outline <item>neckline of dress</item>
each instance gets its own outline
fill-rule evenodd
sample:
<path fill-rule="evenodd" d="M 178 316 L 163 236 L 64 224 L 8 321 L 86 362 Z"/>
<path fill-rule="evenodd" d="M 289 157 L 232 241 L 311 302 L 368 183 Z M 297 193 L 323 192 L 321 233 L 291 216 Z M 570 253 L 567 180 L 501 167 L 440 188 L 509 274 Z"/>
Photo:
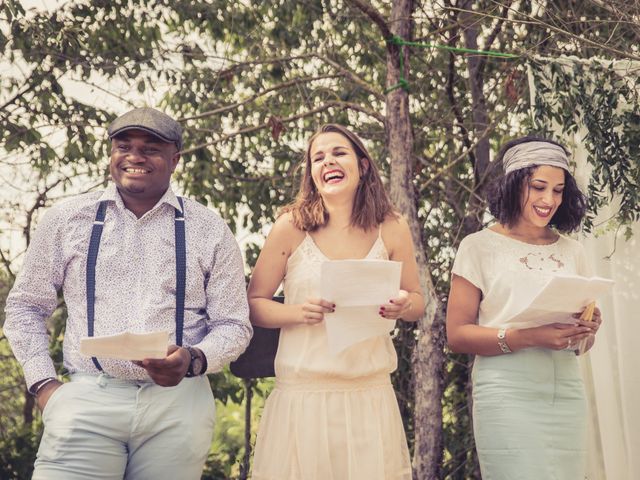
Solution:
<path fill-rule="evenodd" d="M 538 247 L 548 247 L 557 246 L 561 240 L 562 236 L 558 234 L 557 238 L 554 242 L 550 243 L 540 244 L 531 243 L 520 240 L 495 231 L 490 228 L 486 228 L 485 230 L 491 232 L 491 233 L 507 240 L 509 240 L 519 244 L 531 247 L 531 246 Z"/>
<path fill-rule="evenodd" d="M 322 252 L 322 251 L 308 232 L 306 232 L 305 241 L 308 239 L 312 246 L 315 251 L 326 260 L 330 261 L 341 260 L 365 260 L 369 258 L 374 250 L 378 243 L 378 242 L 382 241 L 380 233 L 379 234 L 366 255 L 362 258 L 334 259 L 330 258 Z"/>

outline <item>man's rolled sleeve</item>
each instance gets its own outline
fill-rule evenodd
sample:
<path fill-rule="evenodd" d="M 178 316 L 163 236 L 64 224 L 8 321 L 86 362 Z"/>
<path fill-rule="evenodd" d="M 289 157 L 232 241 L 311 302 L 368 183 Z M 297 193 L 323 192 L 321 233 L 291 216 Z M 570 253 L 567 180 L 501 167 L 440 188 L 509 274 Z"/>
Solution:
<path fill-rule="evenodd" d="M 23 368 L 26 383 L 29 388 L 40 380 L 57 375 L 49 353 L 49 335 L 46 325 L 46 320 L 56 308 L 58 303 L 57 293 L 61 286 L 64 269 L 61 241 L 58 234 L 60 222 L 58 212 L 52 209 L 43 218 L 34 234 L 26 255 L 24 263 L 7 298 L 5 310 L 6 318 L 3 329 L 15 356 Z"/>
<path fill-rule="evenodd" d="M 247 300 L 242 257 L 238 246 L 229 228 L 225 226 L 222 240 L 218 243 L 207 288 L 207 306 L 209 333 L 195 346 L 201 349 L 207 358 L 209 373 L 220 371 L 225 365 L 234 360 L 245 350 L 251 338 L 253 331 L 249 318 L 249 309 Z"/>

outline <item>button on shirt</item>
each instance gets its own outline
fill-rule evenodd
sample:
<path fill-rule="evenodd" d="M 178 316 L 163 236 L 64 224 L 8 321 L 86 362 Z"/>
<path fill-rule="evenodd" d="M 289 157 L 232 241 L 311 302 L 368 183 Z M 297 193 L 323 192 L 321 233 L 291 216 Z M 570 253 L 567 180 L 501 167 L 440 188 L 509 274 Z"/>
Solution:
<path fill-rule="evenodd" d="M 112 335 L 126 331 L 140 333 L 166 330 L 170 332 L 170 341 L 175 344 L 175 302 L 176 278 L 174 225 L 175 209 L 181 207 L 171 187 L 151 210 L 139 218 L 126 208 L 115 186 L 111 185 L 105 191 L 85 194 L 54 206 L 43 217 L 34 235 L 23 266 L 7 299 L 4 331 L 18 360 L 23 368 L 27 387 L 56 374 L 48 349 L 49 338 L 45 322 L 58 305 L 58 291 L 62 289 L 68 312 L 63 344 L 64 365 L 70 372 L 99 373 L 90 358 L 80 354 L 80 339 L 87 336 L 86 293 L 86 262 L 91 231 L 99 202 L 107 200 L 105 222 L 96 265 L 95 314 L 94 336 Z M 252 335 L 241 254 L 231 231 L 219 216 L 201 204 L 185 198 L 184 207 L 187 257 L 183 345 L 199 347 L 207 357 L 209 373 L 217 371 L 244 351 Z M 135 380 L 151 380 L 145 370 L 129 361 L 98 358 L 105 373 L 113 377 Z"/>

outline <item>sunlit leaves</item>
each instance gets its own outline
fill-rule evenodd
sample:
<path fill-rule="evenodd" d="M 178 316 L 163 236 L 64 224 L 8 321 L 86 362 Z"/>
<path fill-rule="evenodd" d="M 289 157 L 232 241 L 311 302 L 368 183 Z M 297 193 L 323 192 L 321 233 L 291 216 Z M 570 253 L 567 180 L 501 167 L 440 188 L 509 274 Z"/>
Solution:
<path fill-rule="evenodd" d="M 620 225 L 630 224 L 640 218 L 640 127 L 638 129 L 640 96 L 636 81 L 626 75 L 625 62 L 618 64 L 593 59 L 590 63 L 567 60 L 550 64 L 535 70 L 536 86 L 535 125 L 541 133 L 553 134 L 551 120 L 562 131 L 563 135 L 579 133 L 588 151 L 587 159 L 591 167 L 590 180 L 588 187 L 589 210 L 586 225 L 588 231 L 594 227 L 593 221 L 598 212 L 613 202 L 618 202 L 618 208 L 609 219 Z"/>

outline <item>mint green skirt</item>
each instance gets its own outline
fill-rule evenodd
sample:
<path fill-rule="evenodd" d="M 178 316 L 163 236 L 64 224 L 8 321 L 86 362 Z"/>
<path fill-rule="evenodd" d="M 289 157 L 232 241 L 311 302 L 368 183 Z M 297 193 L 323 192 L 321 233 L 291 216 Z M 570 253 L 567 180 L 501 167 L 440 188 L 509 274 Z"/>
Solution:
<path fill-rule="evenodd" d="M 581 480 L 585 479 L 587 411 L 583 385 L 576 356 L 573 352 L 531 348 L 509 354 L 489 357 L 476 356 L 473 372 L 473 414 L 474 434 L 483 480 Z"/>

